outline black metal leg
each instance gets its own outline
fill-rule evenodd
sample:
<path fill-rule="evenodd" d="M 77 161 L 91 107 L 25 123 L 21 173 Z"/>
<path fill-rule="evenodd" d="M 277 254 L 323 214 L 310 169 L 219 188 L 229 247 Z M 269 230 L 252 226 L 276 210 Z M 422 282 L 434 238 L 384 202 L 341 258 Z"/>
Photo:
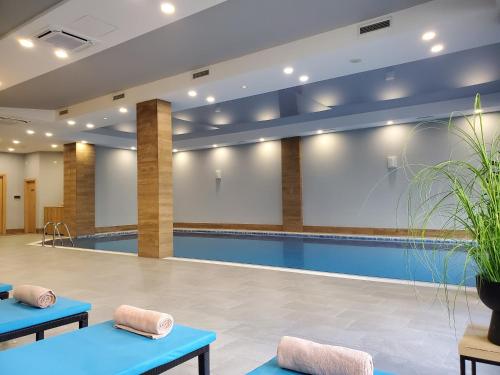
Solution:
<path fill-rule="evenodd" d="M 476 361 L 471 361 L 471 365 L 472 375 L 476 375 Z"/>
<path fill-rule="evenodd" d="M 210 363 L 209 356 L 210 352 L 208 347 L 207 350 L 199 355 L 198 357 L 199 375 L 210 375 Z"/>
<path fill-rule="evenodd" d="M 44 339 L 44 331 L 40 331 L 36 332 L 36 341 L 39 341 Z"/>
<path fill-rule="evenodd" d="M 88 313 L 86 313 L 79 322 L 79 329 L 80 329 L 84 328 L 88 326 Z"/>
<path fill-rule="evenodd" d="M 460 356 L 460 375 L 466 375 L 465 360 L 466 359 L 462 356 Z"/>

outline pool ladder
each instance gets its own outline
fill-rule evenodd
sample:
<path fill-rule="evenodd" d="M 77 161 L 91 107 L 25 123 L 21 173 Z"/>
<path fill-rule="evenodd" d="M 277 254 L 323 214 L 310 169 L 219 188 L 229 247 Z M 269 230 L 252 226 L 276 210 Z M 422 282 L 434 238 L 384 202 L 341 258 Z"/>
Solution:
<path fill-rule="evenodd" d="M 42 242 L 41 244 L 44 248 L 46 244 L 46 231 L 49 226 L 52 225 L 53 229 L 52 238 L 52 247 L 56 247 L 56 235 L 57 233 L 57 238 L 60 242 L 61 246 L 63 246 L 64 245 L 63 238 L 60 233 L 59 226 L 62 225 L 66 231 L 67 234 L 73 248 L 75 246 L 74 242 L 68 227 L 64 222 L 58 222 L 56 223 L 49 221 L 44 226 L 42 234 Z"/>

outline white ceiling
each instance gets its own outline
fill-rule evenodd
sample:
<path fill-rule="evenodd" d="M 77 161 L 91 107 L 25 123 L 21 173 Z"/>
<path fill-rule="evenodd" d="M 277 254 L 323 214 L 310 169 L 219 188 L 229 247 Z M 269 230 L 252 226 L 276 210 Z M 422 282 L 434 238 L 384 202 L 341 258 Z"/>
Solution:
<path fill-rule="evenodd" d="M 226 0 L 185 0 L 176 2 L 176 12 L 172 15 L 163 14 L 160 10 L 161 0 L 66 0 L 40 16 L 10 32 L 7 36 L 0 40 L 0 55 L 2 56 L 0 64 L 0 91 L 32 78 L 72 63 L 153 30 L 184 18 L 225 1 Z M 55 57 L 53 53 L 53 48 L 43 42 L 37 42 L 34 48 L 28 49 L 20 48 L 18 38 L 30 38 L 34 41 L 34 36 L 43 31 L 49 26 L 63 29 L 94 40 L 94 45 L 74 54 L 70 54 L 69 58 L 62 60 Z"/>
<path fill-rule="evenodd" d="M 39 150 L 51 150 L 50 143 L 61 143 L 85 139 L 93 143 L 114 147 L 131 147 L 135 141 L 118 137 L 98 135 L 86 132 L 85 123 L 90 122 L 99 127 L 135 122 L 135 103 L 153 98 L 161 98 L 172 102 L 174 111 L 206 105 L 205 99 L 206 95 L 214 95 L 217 102 L 235 99 L 295 86 L 299 74 L 308 74 L 312 82 L 433 57 L 429 50 L 432 44 L 421 41 L 422 32 L 434 29 L 438 35 L 434 42 L 444 43 L 445 48 L 440 54 L 455 52 L 500 42 L 500 24 L 497 17 L 496 0 L 436 0 L 415 7 L 392 13 L 393 26 L 390 30 L 377 32 L 365 37 L 359 37 L 357 32 L 358 24 L 348 26 L 209 66 L 212 75 L 194 82 L 188 72 L 124 90 L 127 98 L 113 103 L 110 94 L 68 107 L 70 115 L 58 117 L 56 111 L 33 111 L 28 114 L 20 110 L 0 108 L 0 117 L 6 113 L 33 120 L 30 125 L 37 131 L 36 135 L 28 137 L 25 132 L 26 126 L 0 125 L 0 150 L 4 150 L 15 136 L 23 141 L 15 151 L 28 152 Z M 309 128 L 297 123 L 296 126 L 276 127 L 260 133 L 267 138 L 278 138 L 291 135 L 290 128 L 297 134 L 305 134 Z M 399 121 L 409 121 L 423 115 L 432 109 L 432 115 L 439 115 L 439 109 L 427 106 L 414 106 L 407 112 L 390 116 Z M 252 132 L 226 134 L 220 141 L 227 144 L 254 141 L 259 137 L 259 129 Z M 203 139 L 176 142 L 175 147 L 190 148 L 209 147 L 215 140 L 208 137 Z M 376 115 L 371 121 L 368 116 L 354 116 L 357 122 L 356 127 L 379 126 L 383 120 Z M 472 85 L 487 82 L 489 78 L 478 72 L 462 78 Z M 282 70 L 285 65 L 294 65 L 296 75 L 284 76 Z M 485 101 L 493 110 L 498 104 L 499 96 L 491 96 Z M 470 107 L 470 102 L 455 100 L 449 109 L 462 105 L 464 110 Z M 190 98 L 187 94 L 188 89 L 195 89 L 199 92 L 197 98 Z M 130 111 L 125 115 L 118 112 L 118 106 L 126 106 Z M 45 131 L 53 131 L 54 137 L 50 140 L 42 136 Z M 70 128 L 65 122 L 71 118 L 78 124 Z M 341 128 L 337 120 L 329 126 L 337 131 Z M 349 62 L 354 58 L 360 58 L 362 62 L 355 64 Z M 321 123 L 322 128 L 328 130 L 328 123 Z M 397 98 L 399 93 L 391 93 L 391 98 Z M 473 20 L 474 28 L 463 26 L 470 24 Z M 389 116 L 385 111 L 378 115 Z M 449 108 L 443 105 L 441 109 Z"/>

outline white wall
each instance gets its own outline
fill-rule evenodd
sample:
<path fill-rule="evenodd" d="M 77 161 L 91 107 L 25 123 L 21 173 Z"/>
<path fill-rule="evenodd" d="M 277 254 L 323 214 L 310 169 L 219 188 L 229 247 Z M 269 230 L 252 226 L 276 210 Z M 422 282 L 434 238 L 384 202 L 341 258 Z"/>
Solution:
<path fill-rule="evenodd" d="M 281 213 L 281 145 L 279 140 L 254 144 L 178 153 L 174 154 L 173 167 L 174 195 L 174 221 L 179 222 L 241 223 L 282 224 Z M 216 170 L 220 170 L 222 175 L 220 182 L 216 181 Z"/>
<path fill-rule="evenodd" d="M 37 228 L 43 227 L 43 210 L 45 206 L 63 205 L 63 154 L 60 152 L 37 152 L 39 153 L 23 154 L 0 153 L 0 174 L 7 174 L 7 229 L 20 229 L 24 228 L 24 179 L 36 179 L 37 185 L 37 203 L 36 207 L 37 211 L 36 224 Z M 14 199 L 14 195 L 19 195 L 22 199 Z"/>
<path fill-rule="evenodd" d="M 104 147 L 96 147 L 95 192 L 95 226 L 100 227 L 123 225 L 137 224 L 137 159 L 135 151 L 108 148 Z"/>
<path fill-rule="evenodd" d="M 398 170 L 390 174 L 387 165 L 387 155 L 397 155 L 400 167 L 402 163 L 402 154 L 405 147 L 409 164 L 432 164 L 449 159 L 450 155 L 459 158 L 467 158 L 463 147 L 456 138 L 450 136 L 446 125 L 423 126 L 418 132 L 412 132 L 413 124 L 388 126 L 357 131 L 326 134 L 304 138 L 302 144 L 303 203 L 304 225 L 357 227 L 407 227 L 407 191 L 410 176 L 406 175 L 404 170 Z M 486 132 L 491 135 L 493 129 L 498 129 L 500 114 L 485 116 Z M 432 226 L 439 227 L 441 223 L 435 221 Z"/>
<path fill-rule="evenodd" d="M 312 136 L 302 138 L 302 169 L 304 224 L 312 226 L 375 227 L 407 227 L 407 190 L 411 176 L 401 169 L 391 172 L 387 167 L 387 156 L 397 155 L 399 166 L 403 165 L 402 154 L 405 149 L 410 164 L 430 164 L 449 159 L 451 152 L 455 157 L 466 158 L 463 147 L 449 134 L 446 124 L 421 127 L 417 133 L 413 124 L 406 124 Z M 281 224 L 281 148 L 279 140 L 253 144 L 175 153 L 173 158 L 174 220 L 178 222 Z M 131 151 L 96 147 L 96 226 L 107 226 L 137 224 L 136 177 L 136 153 Z M 485 127 L 491 139 L 493 131 L 498 132 L 499 114 L 485 115 Z M 219 168 L 223 179 L 218 183 L 214 175 Z M 432 226 L 439 227 L 440 223 L 435 221 Z"/>
<path fill-rule="evenodd" d="M 36 179 L 36 197 L 37 201 L 36 208 L 37 212 L 36 223 L 37 228 L 43 228 L 44 224 L 44 207 L 51 206 L 59 206 L 63 205 L 64 170 L 63 157 L 62 152 L 38 152 L 25 155 L 25 160 L 24 179 Z"/>
<path fill-rule="evenodd" d="M 5 174 L 7 177 L 7 183 L 6 212 L 7 216 L 6 225 L 6 229 L 13 229 L 24 228 L 24 160 L 24 156 L 20 154 L 4 153 L 0 153 L 0 174 Z M 21 196 L 21 199 L 14 199 L 15 194 Z"/>
<path fill-rule="evenodd" d="M 44 207 L 51 206 L 62 206 L 64 203 L 64 167 L 63 152 L 41 152 L 39 155 L 39 176 L 37 182 L 37 227 L 42 228 L 44 224 Z"/>
<path fill-rule="evenodd" d="M 279 141 L 248 145 L 178 153 L 174 154 L 173 161 L 174 221 L 179 222 L 244 223 L 281 224 L 281 150 Z M 137 170 L 136 153 L 132 151 L 100 147 L 96 147 L 96 226 L 111 226 L 133 224 L 137 224 Z M 222 179 L 219 184 L 214 177 L 216 169 L 221 170 Z"/>

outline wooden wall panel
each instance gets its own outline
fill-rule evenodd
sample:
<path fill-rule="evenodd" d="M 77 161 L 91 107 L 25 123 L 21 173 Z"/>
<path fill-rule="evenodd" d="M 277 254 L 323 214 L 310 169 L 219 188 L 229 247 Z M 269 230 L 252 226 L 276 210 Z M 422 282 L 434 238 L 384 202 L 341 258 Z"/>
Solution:
<path fill-rule="evenodd" d="M 302 200 L 302 184 L 300 146 L 300 137 L 281 139 L 282 183 L 282 208 L 283 230 L 288 231 L 302 231 L 303 227 Z"/>
<path fill-rule="evenodd" d="M 173 255 L 173 199 L 172 176 L 172 119 L 170 103 L 158 99 L 137 103 L 137 166 L 138 172 L 137 176 L 138 192 L 138 234 L 139 256 L 147 257 L 162 258 Z"/>
<path fill-rule="evenodd" d="M 179 228 L 202 229 L 218 229 L 237 230 L 276 231 L 283 231 L 283 225 L 265 224 L 246 224 L 224 223 L 197 223 L 189 222 L 191 223 L 183 222 L 174 222 L 174 228 Z"/>
<path fill-rule="evenodd" d="M 406 237 L 420 236 L 419 230 L 410 232 L 408 229 L 400 228 L 385 228 L 363 227 L 345 227 L 323 226 L 304 226 L 302 233 L 321 233 L 330 234 L 353 235 L 399 236 Z M 265 224 L 246 224 L 224 223 L 204 223 L 182 222 L 174 222 L 173 227 L 176 228 L 201 229 L 228 230 L 268 231 L 278 232 L 283 231 L 283 225 Z M 466 231 L 461 231 L 439 230 L 431 229 L 426 231 L 426 237 L 465 238 L 470 238 Z M 122 225 L 124 226 L 101 227 L 96 227 L 96 233 L 115 232 L 124 231 L 137 230 L 137 225 Z M 20 233 L 24 230 L 19 229 Z"/>
<path fill-rule="evenodd" d="M 96 233 L 100 233 L 119 232 L 130 231 L 134 231 L 138 230 L 137 225 L 133 224 L 129 225 L 122 225 L 103 227 L 96 227 L 95 230 Z"/>
<path fill-rule="evenodd" d="M 403 228 L 387 228 L 365 227 L 345 227 L 323 226 L 304 226 L 303 231 L 307 233 L 325 233 L 332 234 L 351 235 L 382 236 L 405 237 L 419 237 L 422 235 L 422 231 L 418 229 L 411 230 Z M 429 229 L 425 231 L 425 236 L 430 238 L 437 237 L 444 238 L 470 238 L 470 235 L 466 231 L 458 230 L 454 231 L 454 230 Z"/>
<path fill-rule="evenodd" d="M 56 224 L 59 222 L 64 222 L 64 206 L 45 206 L 44 209 L 44 223 L 51 222 Z M 46 229 L 46 234 L 52 234 L 54 230 L 54 226 L 48 226 Z M 66 230 L 61 225 L 59 228 L 61 235 L 67 236 Z M 43 232 L 43 228 L 38 228 L 41 229 Z"/>
<path fill-rule="evenodd" d="M 95 233 L 95 150 L 94 145 L 78 143 L 73 143 L 64 145 L 64 220 L 68 226 L 73 236 Z"/>

